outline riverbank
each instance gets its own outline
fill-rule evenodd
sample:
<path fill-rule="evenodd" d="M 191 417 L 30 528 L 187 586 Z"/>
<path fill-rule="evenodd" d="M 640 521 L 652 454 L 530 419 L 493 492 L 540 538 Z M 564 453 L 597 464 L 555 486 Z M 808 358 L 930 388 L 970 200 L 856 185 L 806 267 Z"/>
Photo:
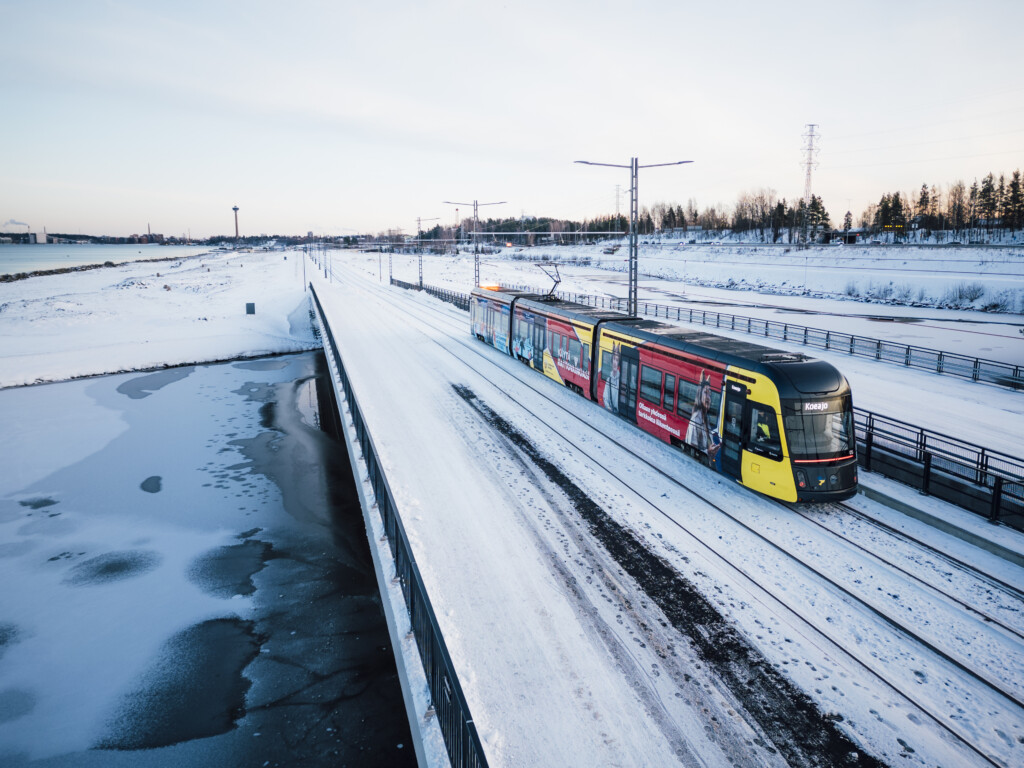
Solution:
<path fill-rule="evenodd" d="M 165 262 L 133 262 L 113 267 L 42 276 L 0 284 L 0 388 L 115 373 L 302 351 L 320 347 L 310 322 L 303 261 L 300 254 L 284 252 L 217 252 Z"/>

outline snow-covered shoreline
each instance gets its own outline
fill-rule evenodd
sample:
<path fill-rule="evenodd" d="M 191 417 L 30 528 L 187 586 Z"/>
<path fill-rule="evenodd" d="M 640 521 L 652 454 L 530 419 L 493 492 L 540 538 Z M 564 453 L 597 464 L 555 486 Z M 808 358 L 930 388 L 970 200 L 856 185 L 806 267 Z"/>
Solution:
<path fill-rule="evenodd" d="M 132 262 L 113 267 L 41 276 L 0 284 L 0 388 L 66 380 L 89 376 L 302 351 L 320 346 L 310 324 L 308 300 L 305 295 L 302 258 L 297 254 L 277 252 L 216 252 L 164 262 Z M 254 305 L 254 314 L 246 314 L 249 303 Z"/>

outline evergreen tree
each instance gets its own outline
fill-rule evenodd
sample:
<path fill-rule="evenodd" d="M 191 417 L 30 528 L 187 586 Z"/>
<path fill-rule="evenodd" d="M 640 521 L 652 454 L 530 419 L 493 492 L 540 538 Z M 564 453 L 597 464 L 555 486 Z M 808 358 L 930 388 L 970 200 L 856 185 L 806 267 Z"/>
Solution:
<path fill-rule="evenodd" d="M 1007 224 L 1012 230 L 1016 231 L 1024 226 L 1024 189 L 1022 189 L 1021 173 L 1019 169 L 1013 173 L 1007 188 L 1006 198 Z"/>
<path fill-rule="evenodd" d="M 982 181 L 981 187 L 976 196 L 977 212 L 978 217 L 984 219 L 986 230 L 991 230 L 996 216 L 996 194 L 994 177 L 990 172 Z"/>
<path fill-rule="evenodd" d="M 922 184 L 916 210 L 916 215 L 922 217 L 928 217 L 931 205 L 930 200 L 930 193 L 927 184 Z"/>
<path fill-rule="evenodd" d="M 777 203 L 774 209 L 771 222 L 772 238 L 772 242 L 778 242 L 781 237 L 782 230 L 786 223 L 787 213 L 786 203 L 784 199 Z"/>
<path fill-rule="evenodd" d="M 853 221 L 852 212 L 848 210 L 844 216 L 843 227 L 844 232 L 848 233 L 852 229 L 852 225 Z"/>

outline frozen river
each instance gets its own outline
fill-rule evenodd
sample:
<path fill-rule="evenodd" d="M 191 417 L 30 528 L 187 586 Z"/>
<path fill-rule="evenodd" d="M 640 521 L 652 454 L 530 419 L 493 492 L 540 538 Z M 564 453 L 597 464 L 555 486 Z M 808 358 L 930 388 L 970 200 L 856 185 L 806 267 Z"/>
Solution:
<path fill-rule="evenodd" d="M 319 430 L 318 356 L 310 354 L 122 375 L 0 391 L 0 417 L 7 437 L 0 445 L 0 579 L 6 587 L 0 592 L 0 763 L 5 766 L 334 765 L 347 764 L 413 765 L 415 760 L 362 519 L 343 447 Z"/>

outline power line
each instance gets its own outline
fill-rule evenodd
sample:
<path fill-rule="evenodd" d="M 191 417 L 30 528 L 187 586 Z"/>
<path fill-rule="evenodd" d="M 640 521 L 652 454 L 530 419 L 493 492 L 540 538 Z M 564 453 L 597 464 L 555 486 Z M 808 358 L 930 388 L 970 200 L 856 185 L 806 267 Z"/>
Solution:
<path fill-rule="evenodd" d="M 904 148 L 961 141 L 970 141 L 978 139 L 1014 134 L 1024 133 L 1024 129 L 1016 129 L 1014 130 L 971 136 L 960 137 L 927 141 L 921 141 L 905 144 L 899 144 L 859 149 L 837 150 L 831 151 L 831 154 L 846 154 Z"/>
<path fill-rule="evenodd" d="M 884 166 L 903 165 L 926 162 L 931 162 L 993 156 L 1000 156 L 1013 154 L 1024 155 L 1024 150 L 1020 149 L 1014 149 L 999 152 L 985 153 L 955 156 L 924 158 L 915 160 L 905 160 L 881 163 L 867 164 L 860 164 L 841 166 L 827 166 L 831 169 L 866 168 Z"/>

